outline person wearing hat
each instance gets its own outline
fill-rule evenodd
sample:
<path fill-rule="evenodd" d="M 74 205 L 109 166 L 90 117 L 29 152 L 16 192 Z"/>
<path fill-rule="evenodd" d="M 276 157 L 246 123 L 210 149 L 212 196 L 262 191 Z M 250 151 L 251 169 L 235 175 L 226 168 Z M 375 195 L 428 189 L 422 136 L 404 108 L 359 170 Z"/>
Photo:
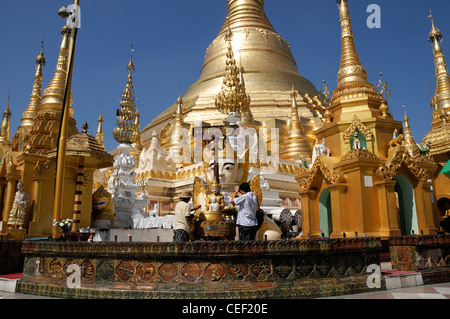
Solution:
<path fill-rule="evenodd" d="M 174 241 L 179 242 L 190 241 L 189 230 L 190 225 L 189 224 L 192 218 L 195 211 L 201 208 L 201 204 L 191 209 L 189 203 L 192 197 L 192 193 L 184 191 L 180 196 L 180 202 L 176 205 L 175 210 L 175 215 L 173 231 L 174 233 Z"/>

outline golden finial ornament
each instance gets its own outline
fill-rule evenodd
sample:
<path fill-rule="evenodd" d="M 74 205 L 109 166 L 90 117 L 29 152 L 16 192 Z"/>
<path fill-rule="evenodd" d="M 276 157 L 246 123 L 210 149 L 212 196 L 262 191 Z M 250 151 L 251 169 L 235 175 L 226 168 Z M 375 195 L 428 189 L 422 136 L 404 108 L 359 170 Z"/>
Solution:
<path fill-rule="evenodd" d="M 392 91 L 388 89 L 388 85 L 387 81 L 383 81 L 383 73 L 380 72 L 380 79 L 378 83 L 376 88 L 381 100 L 380 111 L 383 118 L 386 118 L 390 116 L 388 104 L 387 104 L 389 99 L 390 100 L 392 96 Z"/>
<path fill-rule="evenodd" d="M 416 157 L 419 153 L 420 155 L 420 151 L 414 138 L 412 135 L 412 133 L 410 125 L 410 120 L 407 114 L 405 105 L 403 105 L 404 115 L 403 123 L 404 123 L 403 127 L 404 127 L 403 131 L 404 139 L 404 145 L 406 149 L 411 157 Z"/>
<path fill-rule="evenodd" d="M 3 113 L 3 119 L 0 134 L 0 144 L 6 143 L 5 144 L 9 143 L 10 139 L 10 119 L 12 114 L 10 108 L 10 88 L 8 88 L 8 99 L 7 106 L 4 112 Z"/>
<path fill-rule="evenodd" d="M 128 77 L 126 87 L 122 94 L 120 103 L 120 107 L 117 111 L 117 127 L 113 130 L 113 135 L 116 141 L 121 144 L 131 144 L 135 142 L 136 118 L 136 104 L 135 100 L 133 83 L 133 79 L 132 75 L 135 70 L 135 65 L 133 61 L 134 45 L 132 45 L 131 53 L 131 57 L 129 62 L 127 66 L 128 73 Z"/>
<path fill-rule="evenodd" d="M 104 143 L 104 135 L 103 126 L 104 120 L 102 114 L 102 102 L 101 104 L 101 108 L 99 117 L 97 121 L 98 123 L 97 131 L 96 135 L 96 139 L 103 148 L 105 148 Z"/>
<path fill-rule="evenodd" d="M 242 114 L 249 112 L 250 98 L 246 93 L 245 86 L 241 83 L 240 74 L 241 76 L 240 70 L 237 66 L 234 56 L 232 44 L 233 34 L 230 27 L 225 35 L 225 40 L 228 44 L 228 48 L 226 56 L 226 64 L 225 75 L 220 93 L 217 95 L 215 104 L 218 110 L 225 115 L 230 115 L 231 113 Z"/>

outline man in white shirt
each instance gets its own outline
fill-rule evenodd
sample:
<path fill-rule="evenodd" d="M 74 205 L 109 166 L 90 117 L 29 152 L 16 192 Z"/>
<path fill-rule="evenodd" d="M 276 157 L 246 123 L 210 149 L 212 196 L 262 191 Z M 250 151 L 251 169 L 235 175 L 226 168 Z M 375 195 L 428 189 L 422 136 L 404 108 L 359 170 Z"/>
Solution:
<path fill-rule="evenodd" d="M 239 239 L 243 241 L 254 240 L 258 229 L 258 222 L 256 216 L 256 212 L 258 204 L 258 199 L 256 195 L 252 192 L 249 183 L 244 183 L 239 186 L 235 186 L 235 193 L 233 198 L 231 202 L 234 205 L 239 205 L 238 217 L 236 223 L 239 229 Z M 241 196 L 237 197 L 237 196 L 240 191 Z"/>
<path fill-rule="evenodd" d="M 174 228 L 173 226 L 174 240 L 176 242 L 180 242 L 189 241 L 190 239 L 189 233 L 190 223 L 191 220 L 195 211 L 202 207 L 199 205 L 191 210 L 189 203 L 193 195 L 189 192 L 183 192 L 180 196 L 180 202 L 176 205 L 175 209 Z"/>

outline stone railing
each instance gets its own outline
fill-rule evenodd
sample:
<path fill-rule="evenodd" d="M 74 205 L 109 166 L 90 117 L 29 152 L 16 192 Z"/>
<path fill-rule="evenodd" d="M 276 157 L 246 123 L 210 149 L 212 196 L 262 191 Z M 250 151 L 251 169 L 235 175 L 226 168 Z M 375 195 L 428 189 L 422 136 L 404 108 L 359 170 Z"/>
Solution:
<path fill-rule="evenodd" d="M 430 283 L 445 282 L 450 280 L 450 235 L 424 235 L 422 236 L 408 236 L 390 237 L 389 243 L 392 267 L 399 270 L 406 271 L 420 271 L 426 284 Z"/>
<path fill-rule="evenodd" d="M 25 256 L 24 277 L 18 282 L 17 291 L 30 294 L 69 298 L 192 298 L 196 299 L 207 298 L 235 299 L 244 298 L 310 298 L 326 296 L 358 293 L 370 290 L 368 286 L 368 278 L 372 273 L 373 266 L 379 265 L 379 253 L 381 249 L 381 240 L 373 238 L 357 238 L 351 239 L 268 241 L 253 241 L 249 242 L 233 241 L 204 241 L 181 243 L 74 243 L 51 242 L 23 243 L 23 252 Z M 385 285 L 380 276 L 380 286 L 374 289 L 383 289 Z M 76 273 L 72 273 L 73 269 L 78 269 Z"/>

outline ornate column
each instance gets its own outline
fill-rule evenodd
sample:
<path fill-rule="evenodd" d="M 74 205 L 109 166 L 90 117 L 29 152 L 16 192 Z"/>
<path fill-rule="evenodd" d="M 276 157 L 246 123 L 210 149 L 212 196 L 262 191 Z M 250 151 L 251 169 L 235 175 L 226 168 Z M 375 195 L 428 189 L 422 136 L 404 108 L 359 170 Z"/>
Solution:
<path fill-rule="evenodd" d="M 40 221 L 40 217 L 42 198 L 42 185 L 46 177 L 47 172 L 50 166 L 51 165 L 49 161 L 44 162 L 40 161 L 37 161 L 34 171 L 33 176 L 32 175 L 34 185 L 32 197 L 34 200 L 34 202 L 31 219 L 29 226 L 29 234 L 42 234 L 41 230 L 39 226 Z"/>
<path fill-rule="evenodd" d="M 401 231 L 399 227 L 399 223 L 398 214 L 399 214 L 398 201 L 395 194 L 395 190 L 396 180 L 383 180 L 375 182 L 375 186 L 377 190 L 378 194 L 379 209 L 380 221 L 380 232 L 381 236 L 401 236 Z"/>
<path fill-rule="evenodd" d="M 435 234 L 438 229 L 434 222 L 433 211 L 433 206 L 431 200 L 431 190 L 432 182 L 425 181 L 427 182 L 419 182 L 417 186 L 414 189 L 414 193 L 416 202 L 416 206 L 418 223 L 419 231 L 423 231 L 425 235 L 431 234 Z"/>
<path fill-rule="evenodd" d="M 303 230 L 302 239 L 308 238 L 308 234 L 312 237 L 320 237 L 320 225 L 318 207 L 318 196 L 317 192 L 312 190 L 307 191 L 302 191 L 300 192 L 302 212 L 302 226 Z"/>
<path fill-rule="evenodd" d="M 330 191 L 331 201 L 332 219 L 333 231 L 330 235 L 331 238 L 342 238 L 344 232 L 346 233 L 350 232 L 348 220 L 347 194 L 348 185 L 346 184 L 341 183 L 337 184 L 334 184 L 327 186 Z"/>

